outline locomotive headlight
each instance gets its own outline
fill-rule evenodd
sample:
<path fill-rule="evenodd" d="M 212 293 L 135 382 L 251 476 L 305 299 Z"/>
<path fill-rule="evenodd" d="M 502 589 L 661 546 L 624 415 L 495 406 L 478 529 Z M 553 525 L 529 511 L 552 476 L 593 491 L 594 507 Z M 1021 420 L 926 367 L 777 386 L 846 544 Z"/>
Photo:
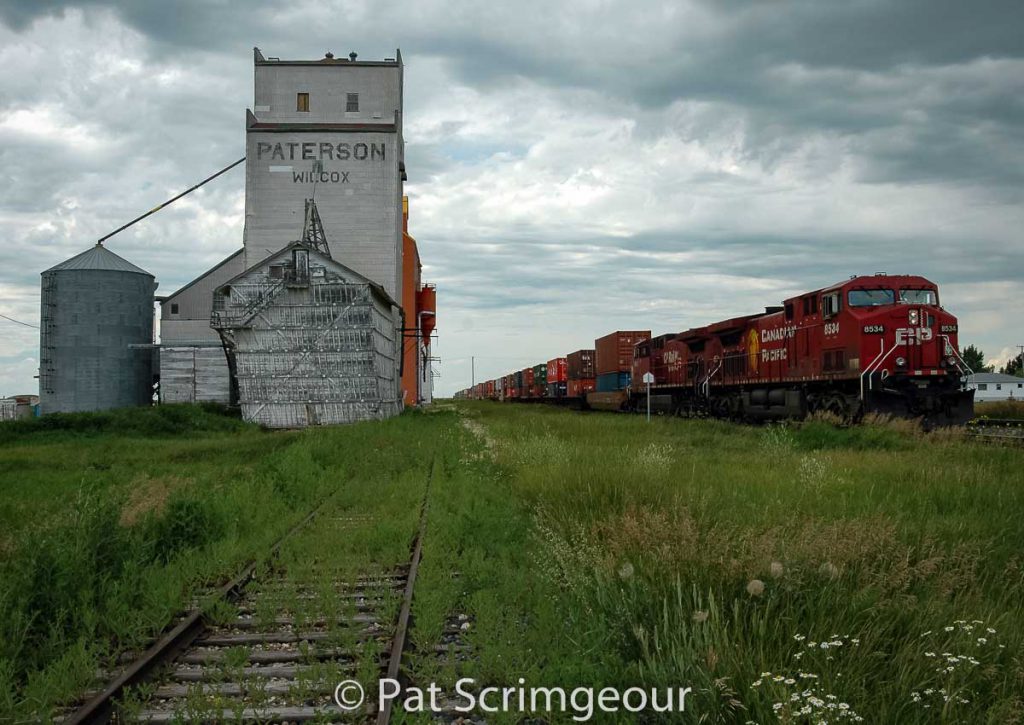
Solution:
<path fill-rule="evenodd" d="M 895 359 L 895 363 L 897 367 L 901 367 L 901 368 L 906 366 L 906 360 L 904 357 L 900 356 Z"/>
<path fill-rule="evenodd" d="M 919 311 L 916 309 L 911 309 L 908 314 L 908 320 L 910 325 L 917 325 L 919 321 Z"/>

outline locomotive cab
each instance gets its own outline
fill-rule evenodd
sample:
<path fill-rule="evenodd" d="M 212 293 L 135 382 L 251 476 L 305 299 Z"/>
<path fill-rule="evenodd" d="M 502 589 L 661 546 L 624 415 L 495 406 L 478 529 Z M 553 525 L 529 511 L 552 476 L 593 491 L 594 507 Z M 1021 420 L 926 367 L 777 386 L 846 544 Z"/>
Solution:
<path fill-rule="evenodd" d="M 874 275 L 854 278 L 837 289 L 825 292 L 822 297 L 823 317 L 828 321 L 830 310 L 837 321 L 845 316 L 854 325 L 856 364 L 849 367 L 859 373 L 859 395 L 863 410 L 917 416 L 944 422 L 963 422 L 973 417 L 973 391 L 965 390 L 966 376 L 971 373 L 958 353 L 956 318 L 940 307 L 937 286 L 923 277 Z"/>

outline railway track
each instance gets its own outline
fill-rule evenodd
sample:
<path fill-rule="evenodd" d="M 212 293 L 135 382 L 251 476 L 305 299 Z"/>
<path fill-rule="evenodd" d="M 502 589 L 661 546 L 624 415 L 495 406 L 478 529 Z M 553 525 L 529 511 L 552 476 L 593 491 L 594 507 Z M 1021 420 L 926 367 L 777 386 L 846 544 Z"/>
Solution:
<path fill-rule="evenodd" d="M 1003 419 L 977 418 L 969 423 L 968 425 L 981 428 L 1000 428 L 1015 429 L 1024 428 L 1024 419 Z"/>
<path fill-rule="evenodd" d="M 969 437 L 975 440 L 988 443 L 1024 444 L 1024 419 L 1003 419 L 977 418 L 966 423 L 962 427 Z M 611 411 L 586 407 L 579 407 L 565 406 L 579 414 L 602 413 Z M 691 417 L 685 419 L 714 419 L 702 417 Z M 839 427 L 849 427 L 852 423 L 843 423 Z M 627 411 L 615 411 L 622 413 L 627 413 Z"/>
<path fill-rule="evenodd" d="M 265 566 L 251 563 L 234 580 L 204 596 L 206 604 L 187 613 L 151 647 L 117 672 L 79 708 L 55 720 L 70 725 L 93 723 L 181 723 L 250 722 L 256 723 L 353 722 L 388 724 L 391 715 L 390 700 L 379 710 L 372 698 L 378 677 L 398 677 L 407 637 L 413 595 L 425 531 L 430 485 L 429 474 L 408 562 L 391 568 L 340 571 L 304 560 L 292 571 L 281 555 L 299 536 L 339 537 L 369 523 L 366 516 L 330 516 L 329 501 L 320 505 L 273 546 Z M 336 704 L 337 688 L 344 681 L 356 681 L 366 686 L 366 701 L 346 711 Z"/>
<path fill-rule="evenodd" d="M 1024 444 L 1024 420 L 1014 419 L 997 419 L 982 418 L 971 421 L 966 427 L 969 435 L 974 439 L 988 443 L 1015 445 Z"/>

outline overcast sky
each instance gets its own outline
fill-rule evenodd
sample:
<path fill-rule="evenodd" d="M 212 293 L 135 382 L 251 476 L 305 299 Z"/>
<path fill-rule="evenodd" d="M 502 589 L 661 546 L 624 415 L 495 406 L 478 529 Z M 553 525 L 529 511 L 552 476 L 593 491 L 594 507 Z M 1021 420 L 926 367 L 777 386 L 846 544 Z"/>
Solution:
<path fill-rule="evenodd" d="M 1005 359 L 1024 338 L 1024 5 L 1019 0 L 968 3 L 958 0 L 751 2 L 431 2 L 64 2 L 3 0 L 0 20 L 0 314 L 38 325 L 39 272 L 88 247 L 95 239 L 244 154 L 244 110 L 252 104 L 254 44 L 270 57 L 313 58 L 356 51 L 363 60 L 390 57 L 399 46 L 406 63 L 405 121 L 412 232 L 420 244 L 425 279 L 438 284 L 438 391 L 445 395 L 469 384 L 472 354 L 478 381 L 577 349 L 614 328 L 676 331 L 779 303 L 786 296 L 875 271 L 923 274 L 939 284 L 945 306 L 960 317 L 962 343 L 979 344 L 991 359 Z M 109 248 L 153 273 L 166 295 L 241 246 L 244 178 L 241 167 L 108 243 Z M 0 395 L 37 391 L 38 331 L 0 319 Z"/>

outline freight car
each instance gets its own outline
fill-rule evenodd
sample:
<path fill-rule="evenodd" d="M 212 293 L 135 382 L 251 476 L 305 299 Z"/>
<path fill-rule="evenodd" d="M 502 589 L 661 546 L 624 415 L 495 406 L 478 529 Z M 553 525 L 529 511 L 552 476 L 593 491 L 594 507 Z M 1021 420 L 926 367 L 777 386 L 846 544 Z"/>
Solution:
<path fill-rule="evenodd" d="M 938 286 L 921 276 L 879 274 L 853 277 L 842 283 L 792 297 L 762 313 L 738 317 L 678 333 L 651 336 L 649 331 L 617 332 L 596 340 L 595 351 L 584 350 L 568 355 L 564 401 L 577 399 L 596 409 L 645 410 L 649 392 L 652 411 L 675 415 L 706 415 L 748 420 L 798 418 L 812 412 L 827 411 L 845 419 L 856 419 L 869 412 L 922 418 L 928 425 L 962 423 L 973 418 L 973 391 L 966 388 L 966 376 L 972 373 L 958 352 L 958 324 L 956 318 L 940 306 Z M 561 387 L 552 392 L 531 384 L 525 382 L 533 399 L 560 397 Z M 542 378 L 546 365 L 537 365 L 537 378 Z M 654 378 L 649 390 L 644 380 L 648 374 Z"/>

